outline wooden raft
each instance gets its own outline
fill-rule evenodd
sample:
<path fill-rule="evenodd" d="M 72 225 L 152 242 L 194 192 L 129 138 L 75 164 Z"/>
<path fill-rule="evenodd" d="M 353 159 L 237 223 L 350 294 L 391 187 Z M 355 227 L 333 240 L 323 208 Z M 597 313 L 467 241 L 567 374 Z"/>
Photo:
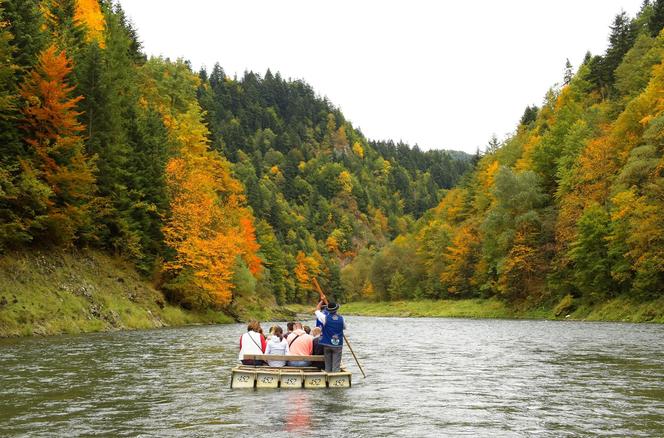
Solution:
<path fill-rule="evenodd" d="M 351 387 L 351 373 L 342 367 L 340 372 L 326 372 L 315 367 L 295 367 L 291 366 L 277 367 L 245 365 L 241 365 L 232 369 L 231 388 L 287 388 L 291 389 L 302 388 L 320 389 L 325 388 L 346 388 Z M 243 357 L 248 360 L 260 360 L 324 362 L 324 356 L 320 355 L 306 356 L 284 355 L 247 355 Z"/>

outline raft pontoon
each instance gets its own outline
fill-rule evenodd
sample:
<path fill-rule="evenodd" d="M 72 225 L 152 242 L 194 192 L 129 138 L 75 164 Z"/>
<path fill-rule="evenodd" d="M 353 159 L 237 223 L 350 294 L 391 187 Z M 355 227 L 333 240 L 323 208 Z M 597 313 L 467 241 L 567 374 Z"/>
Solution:
<path fill-rule="evenodd" d="M 231 388 L 310 388 L 314 389 L 327 388 L 346 388 L 351 387 L 351 373 L 342 367 L 340 372 L 326 372 L 315 367 L 295 367 L 289 366 L 277 367 L 246 365 L 241 365 L 232 369 Z M 324 362 L 324 356 L 320 355 L 305 356 L 285 355 L 253 355 L 245 354 L 244 358 L 248 360 L 261 361 L 299 361 Z"/>

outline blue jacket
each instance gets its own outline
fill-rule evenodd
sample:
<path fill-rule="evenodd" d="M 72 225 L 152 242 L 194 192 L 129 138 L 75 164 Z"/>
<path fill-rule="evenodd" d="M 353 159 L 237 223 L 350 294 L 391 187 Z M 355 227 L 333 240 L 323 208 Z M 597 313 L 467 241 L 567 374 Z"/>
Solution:
<path fill-rule="evenodd" d="M 322 328 L 322 333 L 321 340 L 318 342 L 322 345 L 334 347 L 343 347 L 344 318 L 336 313 L 326 314 L 326 321 Z"/>

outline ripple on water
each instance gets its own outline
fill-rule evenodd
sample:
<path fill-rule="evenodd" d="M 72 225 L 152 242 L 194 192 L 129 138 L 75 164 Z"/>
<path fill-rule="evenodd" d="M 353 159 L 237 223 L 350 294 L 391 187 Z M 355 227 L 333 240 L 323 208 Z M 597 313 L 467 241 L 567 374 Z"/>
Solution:
<path fill-rule="evenodd" d="M 346 351 L 343 360 L 354 372 L 354 387 L 348 390 L 305 391 L 301 390 L 230 391 L 229 371 L 237 359 L 236 340 L 245 328 L 241 325 L 214 326 L 0 341 L 0 431 L 2 436 L 50 436 L 102 434 L 116 436 L 310 436 L 325 432 L 347 436 L 421 436 L 444 435 L 504 436 L 524 435 L 559 436 L 597 435 L 610 436 L 664 436 L 664 325 L 488 320 L 378 318 L 347 317 L 352 330 L 348 333 L 369 377 L 364 381 Z"/>

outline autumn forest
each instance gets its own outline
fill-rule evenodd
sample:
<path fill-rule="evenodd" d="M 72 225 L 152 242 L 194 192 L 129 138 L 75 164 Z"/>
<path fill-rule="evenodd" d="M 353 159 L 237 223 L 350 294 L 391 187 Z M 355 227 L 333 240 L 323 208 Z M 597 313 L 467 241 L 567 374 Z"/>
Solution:
<path fill-rule="evenodd" d="M 0 253 L 49 248 L 93 248 L 128 261 L 172 303 L 188 309 L 225 309 L 241 300 L 275 305 L 316 302 L 310 279 L 315 276 L 332 297 L 342 302 L 472 298 L 498 298 L 513 306 L 527 307 L 549 303 L 566 311 L 581 303 L 594 303 L 624 295 L 640 302 L 664 297 L 664 25 L 664 0 L 646 2 L 634 18 L 620 12 L 610 26 L 609 47 L 601 56 L 588 53 L 581 66 L 561 65 L 561 80 L 547 91 L 541 105 L 528 106 L 513 133 L 503 139 L 492 138 L 475 156 L 453 151 L 425 150 L 402 143 L 370 140 L 344 117 L 340 110 L 301 80 L 284 79 L 278 72 L 246 72 L 240 77 L 227 75 L 221 64 L 195 72 L 187 61 L 145 56 L 138 32 L 117 2 L 106 0 L 0 0 Z"/>

